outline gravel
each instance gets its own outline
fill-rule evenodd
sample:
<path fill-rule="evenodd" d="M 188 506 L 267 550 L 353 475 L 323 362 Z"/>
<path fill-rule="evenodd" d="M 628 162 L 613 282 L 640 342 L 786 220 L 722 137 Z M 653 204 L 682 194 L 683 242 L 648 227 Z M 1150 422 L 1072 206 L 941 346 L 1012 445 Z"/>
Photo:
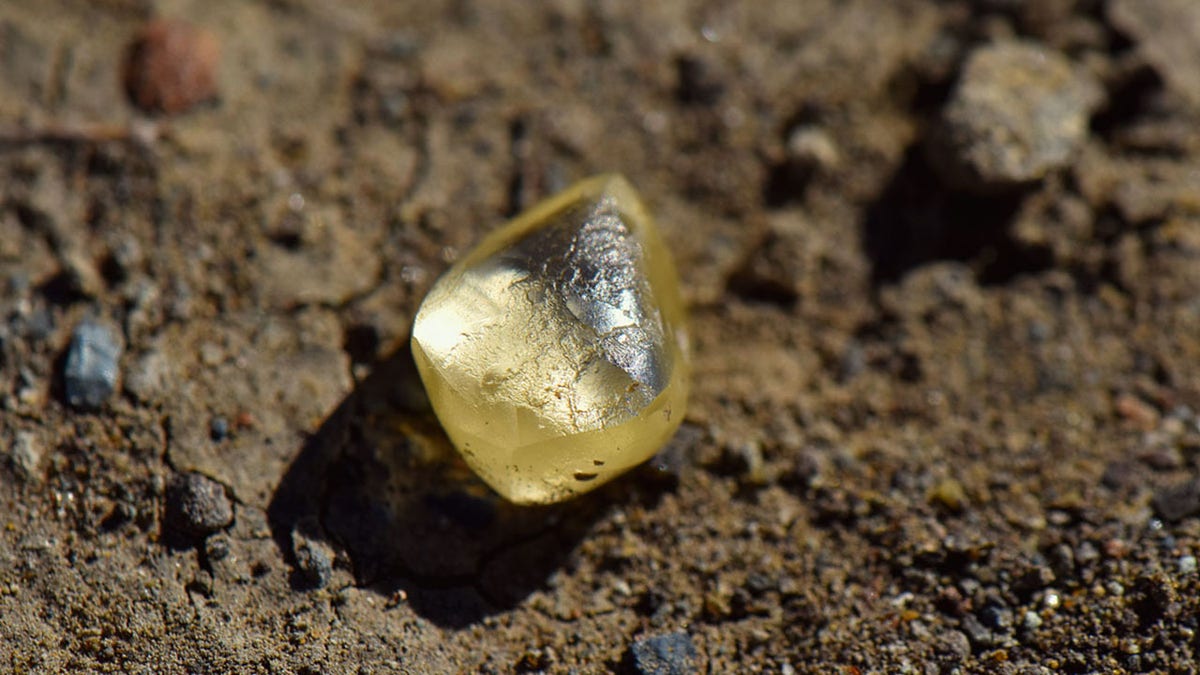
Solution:
<path fill-rule="evenodd" d="M 328 545 L 303 533 L 298 529 L 292 532 L 292 543 L 296 566 L 301 586 L 317 589 L 327 586 L 333 574 L 333 565 L 334 553 Z"/>
<path fill-rule="evenodd" d="M 1172 522 L 1178 521 L 1186 517 L 1200 513 L 1200 478 L 1194 478 L 1165 489 L 1156 495 L 1153 501 L 1154 508 L 1160 517 L 1167 521 Z"/>
<path fill-rule="evenodd" d="M 103 324 L 86 321 L 76 326 L 65 362 L 64 379 L 65 392 L 68 404 L 81 409 L 95 409 L 101 407 L 115 391 L 120 372 L 118 362 L 122 352 L 122 345 L 113 330 Z"/>
<path fill-rule="evenodd" d="M 698 654 L 690 636 L 682 631 L 641 638 L 634 642 L 630 649 L 630 654 L 634 671 L 642 675 L 681 675 L 696 672 L 695 665 Z"/>
<path fill-rule="evenodd" d="M 188 473 L 176 478 L 168 488 L 165 517 L 167 526 L 181 533 L 198 537 L 204 537 L 228 526 L 233 522 L 234 508 L 223 485 L 200 473 Z"/>
<path fill-rule="evenodd" d="M 972 52 L 931 139 L 930 150 L 934 164 L 947 184 L 980 192 L 993 192 L 1029 183 L 1069 164 L 1087 136 L 1089 116 L 1102 99 L 1099 84 L 1076 69 L 1066 57 L 1056 51 L 1031 43 L 1014 42 L 984 46 Z"/>
<path fill-rule="evenodd" d="M 20 476 L 25 479 L 35 481 L 40 480 L 43 448 L 36 434 L 28 431 L 18 431 L 14 435 L 9 451 L 10 457 Z"/>

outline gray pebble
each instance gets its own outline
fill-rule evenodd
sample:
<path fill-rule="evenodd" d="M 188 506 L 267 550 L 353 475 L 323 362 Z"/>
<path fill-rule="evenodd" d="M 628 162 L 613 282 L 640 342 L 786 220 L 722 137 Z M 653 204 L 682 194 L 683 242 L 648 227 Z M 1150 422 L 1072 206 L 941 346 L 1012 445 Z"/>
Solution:
<path fill-rule="evenodd" d="M 233 506 L 223 485 L 199 473 L 188 473 L 175 478 L 167 490 L 165 517 L 167 526 L 185 534 L 202 537 L 222 529 L 231 524 L 234 516 Z"/>
<path fill-rule="evenodd" d="M 307 586 L 317 589 L 325 587 L 332 577 L 334 553 L 327 544 L 306 535 L 298 529 L 292 532 L 292 546 L 298 572 Z"/>
<path fill-rule="evenodd" d="M 219 442 L 225 440 L 229 435 L 229 422 L 222 416 L 216 416 L 210 420 L 210 438 L 215 442 Z"/>
<path fill-rule="evenodd" d="M 949 656 L 959 659 L 965 659 L 971 655 L 971 645 L 968 636 L 962 632 L 957 630 L 950 630 L 939 638 L 938 643 L 938 647 L 939 651 Z"/>
<path fill-rule="evenodd" d="M 1163 520 L 1173 522 L 1200 513 L 1200 478 L 1194 478 L 1167 488 L 1155 496 L 1153 503 L 1154 509 Z"/>
<path fill-rule="evenodd" d="M 64 372 L 64 384 L 67 401 L 71 406 L 83 409 L 93 409 L 101 407 L 115 391 L 119 374 L 118 361 L 122 352 L 121 343 L 112 330 L 105 325 L 84 320 L 74 331 L 66 360 Z"/>
<path fill-rule="evenodd" d="M 996 644 L 996 637 L 993 632 L 983 625 L 978 618 L 971 614 L 967 614 L 962 618 L 961 625 L 962 632 L 969 638 L 971 644 L 977 649 L 984 649 L 992 647 Z"/>
<path fill-rule="evenodd" d="M 644 675 L 683 675 L 696 672 L 697 651 L 690 637 L 687 633 L 681 631 L 654 636 L 641 638 L 634 642 L 630 649 L 630 653 L 634 672 Z"/>
<path fill-rule="evenodd" d="M 931 158 L 945 181 L 953 185 L 982 192 L 1001 190 L 1041 179 L 1049 172 L 1067 166 L 1087 136 L 1090 114 L 1101 101 L 1102 90 L 1093 78 L 1076 71 L 1063 55 L 1033 43 L 1017 42 L 983 46 L 970 55 L 930 143 Z"/>

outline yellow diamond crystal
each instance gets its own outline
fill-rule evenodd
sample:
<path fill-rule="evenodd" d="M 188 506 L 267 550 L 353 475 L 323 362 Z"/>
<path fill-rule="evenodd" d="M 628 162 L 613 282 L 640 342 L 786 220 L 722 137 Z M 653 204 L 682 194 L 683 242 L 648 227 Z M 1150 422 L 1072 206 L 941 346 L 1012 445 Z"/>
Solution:
<path fill-rule="evenodd" d="M 609 174 L 587 179 L 530 209 L 483 240 L 435 283 L 415 316 L 411 350 L 434 409 L 452 442 L 475 472 L 505 498 L 520 504 L 553 503 L 590 490 L 650 458 L 673 434 L 684 417 L 689 371 L 683 306 L 671 257 L 633 187 L 623 177 Z"/>

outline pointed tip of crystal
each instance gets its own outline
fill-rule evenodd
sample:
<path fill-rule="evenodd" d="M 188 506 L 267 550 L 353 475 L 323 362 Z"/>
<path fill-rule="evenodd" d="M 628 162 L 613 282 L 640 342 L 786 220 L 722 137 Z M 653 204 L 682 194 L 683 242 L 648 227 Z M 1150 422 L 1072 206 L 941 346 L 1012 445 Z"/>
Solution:
<path fill-rule="evenodd" d="M 683 418 L 688 386 L 688 360 L 683 306 L 671 257 L 633 186 L 619 174 L 604 174 L 587 179 L 540 203 L 488 236 L 437 281 L 423 302 L 414 321 L 412 345 L 419 372 L 443 427 L 468 464 L 501 495 L 517 503 L 552 503 L 588 491 L 648 459 L 669 439 Z"/>

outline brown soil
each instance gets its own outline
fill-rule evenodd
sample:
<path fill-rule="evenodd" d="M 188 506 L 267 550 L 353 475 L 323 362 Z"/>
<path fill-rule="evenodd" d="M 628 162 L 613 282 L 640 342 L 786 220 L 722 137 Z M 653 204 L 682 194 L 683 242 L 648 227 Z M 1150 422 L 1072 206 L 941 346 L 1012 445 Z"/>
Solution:
<path fill-rule="evenodd" d="M 49 0 L 0 3 L 0 671 L 22 672 L 604 672 L 636 668 L 629 645 L 646 637 L 684 630 L 696 647 L 700 672 L 1195 672 L 1200 643 L 1200 492 L 1187 482 L 1200 472 L 1200 65 L 1200 15 L 1189 0 L 786 0 L 755 2 L 410 2 Z M 447 453 L 402 346 L 421 295 L 450 261 L 507 217 L 577 179 L 609 169 L 627 174 L 651 206 L 676 254 L 692 314 L 695 394 L 683 429 L 661 460 L 584 498 L 552 508 L 522 509 L 499 502 Z M 1038 43 L 1095 83 L 1086 132 L 1045 176 L 1024 184 L 953 187 L 929 153 L 966 58 L 984 44 L 1014 40 Z M 126 96 L 124 55 L 152 16 L 186 20 L 206 31 L 197 78 L 216 62 L 218 94 L 171 90 L 173 116 L 139 112 Z M 73 330 L 85 318 L 114 326 L 124 345 L 121 388 L 97 411 L 67 405 L 62 370 Z M 234 523 L 212 534 L 172 527 L 167 495 L 187 471 L 219 481 L 233 500 Z"/>

